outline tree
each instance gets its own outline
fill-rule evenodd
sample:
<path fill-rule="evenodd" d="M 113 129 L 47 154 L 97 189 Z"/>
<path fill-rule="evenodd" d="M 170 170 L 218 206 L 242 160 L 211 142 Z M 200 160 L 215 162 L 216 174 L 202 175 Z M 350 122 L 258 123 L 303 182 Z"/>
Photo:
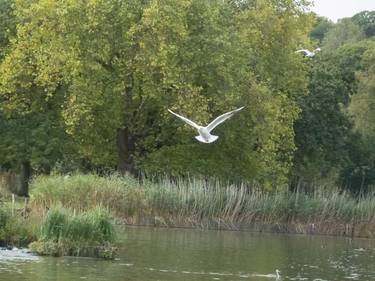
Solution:
<path fill-rule="evenodd" d="M 327 18 L 325 17 L 316 16 L 316 21 L 310 33 L 310 37 L 312 40 L 316 40 L 320 44 L 322 43 L 327 33 L 334 25 L 334 23 Z"/>
<path fill-rule="evenodd" d="M 366 37 L 370 37 L 375 36 L 375 11 L 363 11 L 359 13 L 358 13 L 351 18 L 354 23 L 361 27 L 361 28 L 366 36 Z"/>
<path fill-rule="evenodd" d="M 328 31 L 323 41 L 322 48 L 326 51 L 334 51 L 345 44 L 350 43 L 355 43 L 361 41 L 365 37 L 360 27 L 356 24 L 349 18 L 340 19 L 336 25 Z"/>
<path fill-rule="evenodd" d="M 348 98 L 348 92 L 341 78 L 340 70 L 334 65 L 327 61 L 320 61 L 313 67 L 311 75 L 309 96 L 301 99 L 300 104 L 302 111 L 300 118 L 296 121 L 295 126 L 297 151 L 295 157 L 295 171 L 294 173 L 308 182 L 313 183 L 322 179 L 327 179 L 339 168 L 346 159 L 345 150 L 346 145 L 345 140 L 350 132 L 350 123 L 342 108 Z"/>
<path fill-rule="evenodd" d="M 330 180 L 334 183 L 340 182 L 349 185 L 350 175 L 364 159 L 359 159 L 358 155 L 363 155 L 363 151 L 359 151 L 358 135 L 353 132 L 353 125 L 347 113 L 347 109 L 351 96 L 357 96 L 358 82 L 356 76 L 356 72 L 362 69 L 361 57 L 369 46 L 369 42 L 364 41 L 356 44 L 347 44 L 338 49 L 335 53 L 322 53 L 319 59 L 315 60 L 312 69 L 308 96 L 301 99 L 300 104 L 302 111 L 300 119 L 295 123 L 296 141 L 297 149 L 295 159 L 294 174 L 310 183 Z"/>
<path fill-rule="evenodd" d="M 94 0 L 89 2 L 77 1 L 17 1 L 15 9 L 21 24 L 11 50 L 3 62 L 0 89 L 4 101 L 3 112 L 8 116 L 28 117 L 52 106 L 58 121 L 62 115 L 65 132 L 74 140 L 74 147 L 79 155 L 95 165 L 116 166 L 119 171 L 135 173 L 139 169 L 183 175 L 198 174 L 217 177 L 226 176 L 232 180 L 257 180 L 273 184 L 284 183 L 291 164 L 294 149 L 293 134 L 293 123 L 299 112 L 296 100 L 307 89 L 305 62 L 293 52 L 297 45 L 308 40 L 306 34 L 310 27 L 310 17 L 303 13 L 304 1 L 257 1 L 256 5 L 227 1 L 170 0 L 162 1 L 150 1 Z M 221 137 L 215 145 L 203 147 L 189 139 L 191 131 L 175 122 L 166 109 L 171 108 L 203 124 L 222 112 L 245 104 L 246 110 L 216 130 Z"/>
<path fill-rule="evenodd" d="M 359 139 L 362 146 L 358 150 L 362 154 L 358 154 L 363 157 L 354 156 L 359 160 L 357 166 L 349 171 L 344 178 L 349 187 L 353 188 L 348 179 L 356 179 L 357 184 L 360 188 L 359 191 L 366 191 L 375 181 L 374 175 L 375 167 L 375 149 L 374 151 L 375 131 L 374 122 L 375 116 L 374 112 L 375 100 L 373 95 L 375 87 L 375 69 L 374 65 L 375 59 L 375 45 L 373 42 L 369 42 L 368 48 L 364 53 L 362 59 L 362 68 L 357 75 L 359 82 L 357 94 L 352 96 L 349 107 L 349 112 L 353 119 L 356 130 L 361 137 L 356 139 L 356 143 Z"/>
<path fill-rule="evenodd" d="M 374 64 L 375 60 L 375 44 L 372 43 L 370 48 L 364 53 L 363 57 L 363 61 L 364 69 L 358 74 L 359 82 L 359 87 L 358 94 L 352 97 L 351 102 L 349 109 L 350 112 L 354 118 L 356 127 L 361 134 L 369 141 L 375 139 L 375 128 L 374 124 L 375 116 L 373 109 L 375 105 L 375 100 L 373 96 L 373 92 L 375 84 L 374 76 L 375 72 L 375 68 Z"/>
<path fill-rule="evenodd" d="M 295 103 L 295 97 L 304 91 L 306 83 L 302 61 L 294 53 L 297 41 L 305 40 L 302 33 L 309 25 L 308 19 L 291 14 L 299 12 L 290 8 L 284 10 L 277 4 L 273 5 L 259 5 L 256 10 L 251 6 L 240 6 L 211 5 L 193 2 L 191 9 L 188 25 L 194 32 L 188 40 L 189 52 L 194 53 L 197 47 L 202 51 L 195 54 L 196 60 L 183 60 L 186 65 L 185 69 L 191 69 L 194 76 L 194 86 L 199 88 L 202 95 L 209 98 L 209 111 L 214 117 L 226 110 L 235 100 L 239 104 L 246 106 L 246 110 L 218 129 L 220 139 L 210 147 L 197 144 L 191 140 L 192 132 L 183 130 L 177 132 L 171 145 L 165 145 L 149 155 L 143 163 L 146 170 L 153 172 L 165 172 L 178 175 L 201 174 L 235 180 L 257 180 L 275 183 L 284 182 L 290 167 L 292 152 L 294 148 L 292 125 L 299 111 Z M 198 112 L 192 113 L 182 107 L 180 102 L 176 110 L 195 120 L 201 121 Z M 294 28 L 297 20 L 302 30 Z M 206 117 L 202 120 L 206 122 L 211 119 Z M 232 163 L 235 156 L 236 164 Z"/>
<path fill-rule="evenodd" d="M 0 30 L 0 61 L 2 60 L 5 54 L 5 51 L 9 44 L 10 38 L 14 36 L 16 32 L 16 19 L 14 15 L 13 16 L 13 11 L 12 7 L 13 1 L 11 0 L 0 0 L 0 23 L 1 21 Z"/>
<path fill-rule="evenodd" d="M 63 52 L 53 52 L 54 45 L 46 44 L 42 47 L 37 46 L 38 37 L 31 41 L 27 29 L 31 22 L 24 21 L 22 26 L 18 26 L 17 38 L 10 40 L 9 49 L 0 66 L 0 150 L 1 154 L 0 163 L 6 163 L 11 168 L 20 172 L 21 176 L 21 182 L 20 195 L 28 196 L 28 184 L 33 167 L 48 171 L 53 163 L 61 155 L 65 136 L 61 116 L 61 108 L 64 97 L 64 93 L 56 67 L 60 63 L 66 63 Z M 33 15 L 36 19 L 45 16 L 41 10 L 34 10 L 29 13 L 37 12 Z M 52 64 L 47 66 L 42 62 L 46 59 L 51 59 Z M 19 21 L 22 17 L 18 12 L 16 4 L 15 15 Z M 49 33 L 52 29 L 45 29 Z"/>

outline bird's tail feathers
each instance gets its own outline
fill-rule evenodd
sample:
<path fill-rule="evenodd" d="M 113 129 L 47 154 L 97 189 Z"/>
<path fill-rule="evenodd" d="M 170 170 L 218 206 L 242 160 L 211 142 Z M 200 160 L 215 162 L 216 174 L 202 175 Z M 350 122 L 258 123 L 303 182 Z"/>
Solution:
<path fill-rule="evenodd" d="M 203 143 L 211 143 L 217 140 L 218 138 L 218 136 L 214 135 L 210 135 L 209 139 L 207 140 L 206 140 L 201 136 L 199 135 L 194 137 L 199 141 Z"/>

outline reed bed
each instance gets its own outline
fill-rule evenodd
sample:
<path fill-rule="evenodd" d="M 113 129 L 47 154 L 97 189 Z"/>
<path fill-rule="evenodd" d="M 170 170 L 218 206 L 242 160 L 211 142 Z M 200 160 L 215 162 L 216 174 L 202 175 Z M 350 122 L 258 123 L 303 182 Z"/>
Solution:
<path fill-rule="evenodd" d="M 317 188 L 315 192 L 288 191 L 264 192 L 259 187 L 246 185 L 223 185 L 218 182 L 193 178 L 189 179 L 173 179 L 165 178 L 152 181 L 145 180 L 139 181 L 129 176 L 123 177 L 115 175 L 107 177 L 102 177 L 95 175 L 83 175 L 63 176 L 56 175 L 52 176 L 39 176 L 33 180 L 31 192 L 32 201 L 35 206 L 46 208 L 59 203 L 72 209 L 85 210 L 99 206 L 105 207 L 118 217 L 128 221 L 138 221 L 131 218 L 156 218 L 168 225 L 174 222 L 187 223 L 198 225 L 204 222 L 221 222 L 230 225 L 250 225 L 254 223 L 269 224 L 316 224 L 329 223 L 352 224 L 363 222 L 374 222 L 375 208 L 375 198 L 372 194 L 358 198 L 354 198 L 349 194 L 336 188 L 327 189 Z"/>
<path fill-rule="evenodd" d="M 144 190 L 140 189 L 137 181 L 132 178 L 122 178 L 115 175 L 104 178 L 96 175 L 87 175 L 78 174 L 71 176 L 61 176 L 57 175 L 51 176 L 39 176 L 34 179 L 31 184 L 31 190 L 30 195 L 31 199 L 31 203 L 34 208 L 41 208 L 45 210 L 59 203 L 66 208 L 74 210 L 78 212 L 92 209 L 98 207 L 102 207 L 108 210 L 115 215 L 128 216 L 133 216 L 135 212 L 146 209 Z"/>
<path fill-rule="evenodd" d="M 42 222 L 38 241 L 33 242 L 29 246 L 31 250 L 37 254 L 59 256 L 65 255 L 80 256 L 93 256 L 105 258 L 113 258 L 116 250 L 112 245 L 116 238 L 114 224 L 110 214 L 104 209 L 97 207 L 89 211 L 77 213 L 58 205 L 50 209 L 46 214 Z"/>

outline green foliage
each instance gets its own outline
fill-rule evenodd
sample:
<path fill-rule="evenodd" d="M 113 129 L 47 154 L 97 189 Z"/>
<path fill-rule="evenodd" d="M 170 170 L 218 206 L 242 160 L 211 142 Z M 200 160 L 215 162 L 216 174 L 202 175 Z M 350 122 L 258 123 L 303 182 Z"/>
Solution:
<path fill-rule="evenodd" d="M 13 216 L 11 215 L 12 213 L 11 209 L 4 206 L 0 206 L 0 246 L 11 246 L 24 247 L 28 245 L 32 241 L 36 238 L 36 234 L 34 231 L 34 222 L 28 218 L 25 219 L 17 214 Z"/>
<path fill-rule="evenodd" d="M 375 73 L 375 69 L 374 65 L 375 59 L 375 45 L 373 42 L 364 54 L 362 62 L 364 66 L 362 71 L 358 73 L 359 84 L 358 88 L 358 93 L 352 98 L 349 110 L 354 117 L 356 127 L 361 133 L 369 141 L 375 139 L 375 128 L 373 125 L 375 115 L 373 110 L 374 106 L 374 102 L 373 93 L 375 85 L 374 75 Z"/>
<path fill-rule="evenodd" d="M 86 212 L 76 213 L 61 207 L 52 207 L 48 212 L 43 221 L 41 227 L 41 232 L 39 240 L 30 244 L 30 250 L 41 255 L 50 255 L 57 256 L 66 255 L 89 256 L 108 258 L 114 258 L 115 248 L 110 244 L 115 241 L 115 231 L 113 222 L 111 217 L 107 211 L 99 207 L 93 209 Z"/>
<path fill-rule="evenodd" d="M 356 24 L 349 18 L 342 19 L 329 30 L 324 38 L 322 48 L 326 51 L 334 52 L 338 48 L 348 43 L 355 43 L 364 39 L 365 37 L 363 32 L 360 27 Z"/>
<path fill-rule="evenodd" d="M 347 108 L 352 95 L 356 96 L 358 85 L 356 74 L 363 67 L 361 61 L 364 52 L 371 46 L 370 42 L 364 41 L 354 44 L 347 44 L 338 49 L 333 53 L 323 53 L 317 61 L 312 65 L 310 84 L 310 92 L 308 96 L 300 100 L 302 111 L 300 119 L 295 123 L 296 141 L 297 149 L 294 169 L 294 173 L 308 182 L 317 182 L 330 178 L 334 183 L 342 173 L 342 169 L 348 171 L 349 166 L 354 167 L 359 159 L 355 155 L 364 154 L 359 150 L 358 137 L 353 131 L 353 125 L 347 112 Z M 346 187 L 348 183 L 348 177 L 344 176 Z"/>
<path fill-rule="evenodd" d="M 96 175 L 82 175 L 78 174 L 70 176 L 61 176 L 57 175 L 49 176 L 39 176 L 34 179 L 31 185 L 30 196 L 34 205 L 44 208 L 49 208 L 60 203 L 65 207 L 79 211 L 87 211 L 93 209 L 99 205 L 115 214 L 129 216 L 134 215 L 134 210 L 139 209 L 144 209 L 144 197 L 143 190 L 139 189 L 136 181 L 132 178 L 123 178 L 114 175 L 108 178 L 100 177 Z"/>
<path fill-rule="evenodd" d="M 37 47 L 37 41 L 42 38 L 32 38 L 27 32 L 27 26 L 34 28 L 20 13 L 21 1 L 16 1 L 11 6 L 14 11 L 14 19 L 12 27 L 15 31 L 15 22 L 23 22 L 17 26 L 17 38 L 10 40 L 7 53 L 0 66 L 0 164 L 6 164 L 16 171 L 21 162 L 30 162 L 34 168 L 48 171 L 56 160 L 60 157 L 65 146 L 63 142 L 66 138 L 61 117 L 61 108 L 64 98 L 64 91 L 61 87 L 61 81 L 57 66 L 63 63 L 69 63 L 61 49 L 59 55 L 52 57 L 54 53 L 49 48 L 54 48 L 53 44 L 48 43 L 48 47 Z M 36 20 L 47 15 L 41 11 L 37 13 L 31 12 Z M 50 27 L 44 26 L 37 26 L 41 29 L 51 36 Z M 44 60 L 51 60 L 52 65 L 46 66 Z M 30 1 L 25 1 L 21 4 L 26 5 Z M 48 42 L 54 41 L 50 38 Z M 11 11 L 7 12 L 12 15 Z"/>
<path fill-rule="evenodd" d="M 113 242 L 115 237 L 114 227 L 109 214 L 105 210 L 98 207 L 90 211 L 76 214 L 73 214 L 68 210 L 61 207 L 54 207 L 49 210 L 42 223 L 41 230 L 41 241 L 50 241 L 58 243 L 64 241 L 71 241 L 71 243 L 82 242 L 96 242 L 98 243 Z"/>
<path fill-rule="evenodd" d="M 364 53 L 362 57 L 362 69 L 357 73 L 358 85 L 358 93 L 352 96 L 348 110 L 353 120 L 355 128 L 360 136 L 361 137 L 356 139 L 357 148 L 352 158 L 354 159 L 352 166 L 356 166 L 350 170 L 351 181 L 346 180 L 348 186 L 357 192 L 369 191 L 372 187 L 375 181 L 374 175 L 375 163 L 375 159 L 374 142 L 375 138 L 373 122 L 374 122 L 374 101 L 373 94 L 375 87 L 374 75 L 375 71 L 374 65 L 375 59 L 375 46 L 373 42 L 369 42 L 367 50 Z"/>
<path fill-rule="evenodd" d="M 141 191 L 142 198 L 145 203 L 141 205 L 136 204 L 137 198 L 129 198 L 128 204 L 132 210 L 127 214 L 115 213 L 129 220 L 136 219 L 155 218 L 155 223 L 193 225 L 209 224 L 219 221 L 225 224 L 241 223 L 248 224 L 260 222 L 275 223 L 319 223 L 323 222 L 352 223 L 371 219 L 375 210 L 375 202 L 372 196 L 354 198 L 349 193 L 343 192 L 336 188 L 326 188 L 322 187 L 316 188 L 310 193 L 297 190 L 293 192 L 284 191 L 280 192 L 264 192 L 260 186 L 232 185 L 224 185 L 218 182 L 194 178 L 185 179 L 179 178 L 165 178 L 152 182 L 146 180 L 141 184 L 129 178 L 122 181 L 129 183 L 123 189 L 136 189 Z M 71 240 L 87 239 L 92 240 L 87 224 L 89 216 L 85 215 L 72 216 L 67 219 L 69 227 L 63 227 L 64 239 Z M 107 226 L 106 215 L 98 214 L 94 211 L 96 218 L 96 227 L 104 236 L 96 235 L 97 239 L 107 241 L 103 233 L 111 233 L 111 228 Z M 62 194 L 56 198 L 56 202 L 67 202 L 66 194 Z M 107 185 L 116 184 L 113 178 L 103 178 Z M 88 198 L 92 197 L 91 193 L 96 193 L 94 188 L 86 194 Z M 98 200 L 95 205 L 99 207 L 102 203 Z M 135 204 L 130 204 L 133 199 Z"/>
<path fill-rule="evenodd" d="M 32 241 L 28 246 L 28 247 L 32 253 L 49 256 L 59 256 L 59 248 L 57 243 L 50 241 L 43 242 L 39 241 Z"/>
<path fill-rule="evenodd" d="M 62 209 L 54 208 L 56 209 L 51 209 L 47 214 L 42 224 L 41 231 L 41 238 L 44 240 L 50 240 L 54 242 L 56 242 L 60 240 L 63 236 L 64 232 L 64 228 L 67 223 L 67 214 L 63 213 Z"/>
<path fill-rule="evenodd" d="M 297 149 L 295 157 L 295 173 L 306 180 L 312 182 L 325 177 L 331 176 L 329 171 L 334 171 L 335 167 L 339 168 L 342 163 L 346 161 L 345 151 L 347 144 L 345 140 L 350 133 L 351 126 L 348 118 L 342 110 L 342 106 L 348 98 L 349 94 L 342 80 L 340 69 L 329 62 L 320 62 L 314 66 L 312 70 L 309 95 L 301 100 L 300 104 L 302 111 L 300 119 L 295 122 L 296 141 Z"/>
<path fill-rule="evenodd" d="M 334 23 L 328 19 L 329 18 L 317 16 L 316 19 L 316 21 L 310 33 L 310 38 L 319 42 L 319 44 L 322 43 L 322 42 L 325 37 L 327 33 L 334 25 Z"/>
<path fill-rule="evenodd" d="M 278 7 L 261 3 L 256 11 L 249 9 L 234 10 L 231 6 L 222 5 L 212 2 L 204 3 L 192 1 L 188 19 L 189 29 L 195 32 L 186 37 L 184 50 L 189 52 L 180 54 L 184 72 L 182 77 L 186 77 L 186 69 L 191 70 L 192 80 L 184 79 L 192 82 L 194 87 L 199 89 L 199 94 L 209 99 L 201 106 L 189 107 L 190 98 L 180 94 L 172 109 L 201 123 L 206 123 L 214 117 L 228 109 L 228 105 L 236 106 L 245 105 L 247 109 L 227 123 L 217 129 L 220 138 L 217 143 L 208 148 L 192 141 L 193 132 L 183 127 L 173 134 L 172 127 L 163 126 L 163 135 L 169 138 L 164 143 L 168 144 L 147 156 L 145 161 L 141 158 L 141 168 L 149 172 L 162 172 L 176 175 L 199 174 L 231 179 L 255 179 L 266 182 L 284 182 L 290 163 L 291 155 L 294 148 L 291 126 L 299 111 L 294 102 L 294 97 L 304 91 L 305 82 L 302 63 L 293 54 L 296 41 L 303 40 L 300 31 L 292 27 L 298 23 L 302 29 L 307 28 L 309 21 L 301 17 L 291 17 L 297 11 L 292 8 L 278 14 Z M 170 115 L 166 124 L 175 123 L 181 128 L 181 125 Z M 193 60 L 187 55 L 193 54 L 198 47 L 201 51 L 195 55 Z M 240 158 L 233 163 L 233 154 Z M 206 104 L 210 105 L 207 113 Z M 221 168 L 226 161 L 227 165 Z"/>
<path fill-rule="evenodd" d="M 1 62 L 5 54 L 11 38 L 15 35 L 16 31 L 16 19 L 13 13 L 13 9 L 12 6 L 14 1 L 12 0 L 1 0 L 0 3 L 0 24 L 1 22 L 0 29 L 0 62 Z"/>
<path fill-rule="evenodd" d="M 363 11 L 359 13 L 358 13 L 351 18 L 354 23 L 361 27 L 366 36 L 367 37 L 371 37 L 375 36 L 375 11 Z"/>
<path fill-rule="evenodd" d="M 62 157 L 63 152 L 67 152 L 65 148 L 64 140 L 66 140 L 66 136 L 62 128 L 61 120 L 54 111 L 49 111 L 36 114 L 32 114 L 21 117 L 16 117 L 6 118 L 0 111 L 0 164 L 7 164 L 16 169 L 19 163 L 30 159 L 34 168 L 43 171 L 48 171 L 58 159 Z"/>
<path fill-rule="evenodd" d="M 76 1 L 34 1 L 16 1 L 14 10 L 19 22 L 16 39 L 12 41 L 10 50 L 0 68 L 0 85 L 1 111 L 5 119 L 16 118 L 19 122 L 30 121 L 24 138 L 33 142 L 25 146 L 34 153 L 25 152 L 23 146 L 13 144 L 13 150 L 34 164 L 47 157 L 50 166 L 69 151 L 78 152 L 76 158 L 86 159 L 90 164 L 130 170 L 137 169 L 187 175 L 204 173 L 209 176 L 222 177 L 231 175 L 230 180 L 258 180 L 270 186 L 285 182 L 295 148 L 293 141 L 293 123 L 300 112 L 295 99 L 307 90 L 306 69 L 302 60 L 293 53 L 297 45 L 307 41 L 306 31 L 310 29 L 311 17 L 302 12 L 306 2 L 284 1 L 260 1 L 254 6 L 241 5 L 232 1 L 121 1 L 97 0 L 88 2 Z M 241 105 L 246 107 L 246 111 L 216 130 L 221 135 L 218 145 L 212 146 L 208 155 L 197 143 L 191 143 L 192 132 L 171 118 L 166 109 L 171 108 L 201 123 L 207 122 L 215 116 Z M 47 133 L 55 140 L 49 155 L 37 148 L 50 145 L 44 135 L 39 135 L 37 129 L 40 125 L 33 117 L 53 114 L 55 123 L 47 117 L 42 122 L 46 128 L 51 128 L 51 121 L 56 131 Z M 157 165 L 160 160 L 174 162 L 169 166 Z M 227 162 L 227 171 L 218 169 L 222 162 Z M 22 137 L 7 135 L 6 140 Z M 233 155 L 240 155 L 240 159 L 234 161 Z M 7 128 L 17 126 L 12 123 Z M 35 148 L 37 142 L 42 144 Z"/>

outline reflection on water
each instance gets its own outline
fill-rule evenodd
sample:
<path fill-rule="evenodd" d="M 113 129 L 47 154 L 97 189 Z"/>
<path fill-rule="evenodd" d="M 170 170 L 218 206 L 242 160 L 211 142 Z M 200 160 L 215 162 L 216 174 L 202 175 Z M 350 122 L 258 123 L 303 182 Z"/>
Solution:
<path fill-rule="evenodd" d="M 124 280 L 130 281 L 183 280 L 221 280 L 225 281 L 234 280 L 276 280 L 275 270 L 279 269 L 281 273 L 281 280 L 310 280 L 315 281 L 332 280 L 375 280 L 375 241 L 362 239 L 353 240 L 333 237 L 273 235 L 267 234 L 252 234 L 247 232 L 207 231 L 180 229 L 135 228 L 129 227 L 124 230 L 123 247 L 118 259 L 114 261 L 106 261 L 88 258 L 77 258 L 65 257 L 61 258 L 37 257 L 24 253 L 0 250 L 0 280 L 57 280 L 61 281 L 80 280 L 107 280 L 111 281 Z"/>
<path fill-rule="evenodd" d="M 37 256 L 29 254 L 28 250 L 26 249 L 19 249 L 14 247 L 13 249 L 4 248 L 0 248 L 0 264 L 8 264 L 6 263 L 12 264 L 13 262 L 32 261 L 38 261 L 40 258 Z"/>

